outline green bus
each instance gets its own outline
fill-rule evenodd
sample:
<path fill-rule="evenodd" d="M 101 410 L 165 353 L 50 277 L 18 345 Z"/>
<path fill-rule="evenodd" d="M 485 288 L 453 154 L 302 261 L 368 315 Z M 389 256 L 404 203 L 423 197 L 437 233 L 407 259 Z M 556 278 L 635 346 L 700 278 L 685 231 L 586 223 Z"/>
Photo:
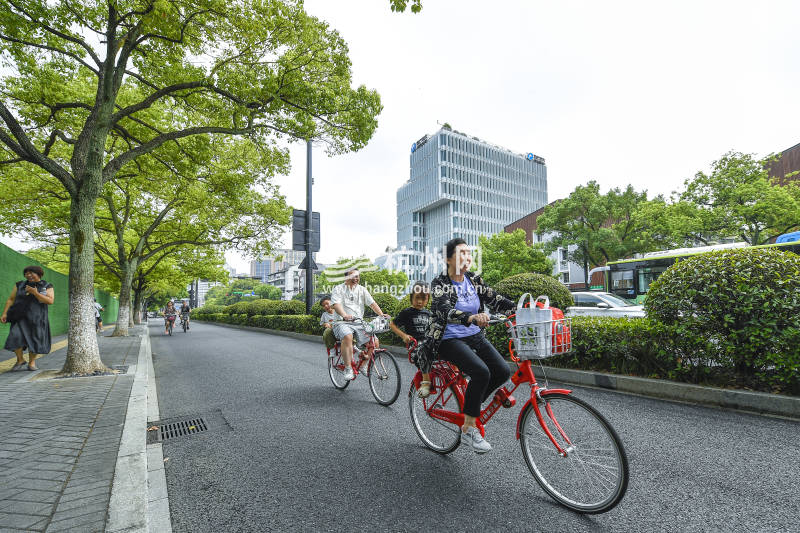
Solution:
<path fill-rule="evenodd" d="M 737 248 L 750 247 L 747 243 L 733 243 L 695 248 L 686 248 L 647 253 L 640 258 L 609 262 L 606 267 L 601 267 L 605 271 L 605 290 L 627 300 L 642 304 L 651 283 L 657 279 L 659 275 L 676 262 L 687 257 L 718 250 Z M 800 241 L 755 246 L 751 248 L 774 248 L 795 253 L 800 255 Z"/>

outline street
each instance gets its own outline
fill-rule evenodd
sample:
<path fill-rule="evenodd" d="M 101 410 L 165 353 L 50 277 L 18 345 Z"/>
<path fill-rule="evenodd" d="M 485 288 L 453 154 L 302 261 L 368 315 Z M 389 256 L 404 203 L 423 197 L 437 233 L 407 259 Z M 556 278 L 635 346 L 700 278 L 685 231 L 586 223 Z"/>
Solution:
<path fill-rule="evenodd" d="M 172 524 L 175 531 L 572 531 L 783 531 L 799 529 L 800 503 L 800 422 L 651 399 L 607 391 L 574 387 L 575 394 L 597 408 L 615 427 L 626 446 L 631 474 L 627 495 L 617 507 L 604 515 L 579 516 L 555 503 L 540 489 L 525 465 L 514 431 L 525 388 L 517 390 L 518 407 L 499 412 L 487 427 L 487 437 L 495 450 L 481 457 L 462 446 L 449 456 L 440 456 L 424 448 L 413 429 L 408 412 L 407 390 L 413 367 L 399 357 L 403 383 L 397 403 L 383 408 L 373 400 L 366 378 L 359 377 L 344 391 L 336 391 L 328 378 L 324 344 L 195 322 L 187 334 L 177 328 L 172 337 L 165 336 L 162 320 L 149 321 L 155 374 L 162 420 L 203 416 L 209 431 L 164 441 L 163 445 Z"/>

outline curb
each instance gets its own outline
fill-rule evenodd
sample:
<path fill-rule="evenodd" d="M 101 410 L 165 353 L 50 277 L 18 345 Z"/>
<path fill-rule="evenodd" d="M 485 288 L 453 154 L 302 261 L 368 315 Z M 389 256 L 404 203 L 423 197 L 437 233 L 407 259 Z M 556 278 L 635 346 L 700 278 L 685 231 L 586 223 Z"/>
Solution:
<path fill-rule="evenodd" d="M 539 378 L 547 377 L 556 381 L 611 390 L 667 400 L 738 410 L 758 414 L 800 419 L 800 398 L 766 393 L 725 389 L 652 379 L 550 367 L 544 367 L 544 373 L 541 367 L 534 366 L 535 375 Z"/>
<path fill-rule="evenodd" d="M 147 362 L 150 357 L 149 338 L 146 331 L 142 336 L 134 379 L 128 403 L 117 459 L 109 504 L 106 532 L 147 532 L 147 460 L 145 431 L 147 418 L 147 395 L 148 367 Z"/>
<path fill-rule="evenodd" d="M 147 461 L 147 531 L 155 533 L 171 533 L 172 529 L 162 443 L 146 445 Z M 147 410 L 147 427 L 151 426 L 153 422 L 160 420 L 157 390 L 150 346 L 149 326 L 145 328 L 148 349 L 147 365 L 148 369 Z"/>
<path fill-rule="evenodd" d="M 596 372 L 546 367 L 533 366 L 537 378 L 547 377 L 555 381 L 660 399 L 735 410 L 762 415 L 777 416 L 800 420 L 800 398 L 766 393 L 716 388 L 663 380 L 625 376 Z M 319 336 L 254 327 L 196 320 L 199 322 L 275 335 L 290 337 L 322 344 Z M 392 353 L 399 356 L 406 362 L 406 349 L 394 346 L 384 346 Z M 514 372 L 517 368 L 514 363 L 508 363 Z"/>

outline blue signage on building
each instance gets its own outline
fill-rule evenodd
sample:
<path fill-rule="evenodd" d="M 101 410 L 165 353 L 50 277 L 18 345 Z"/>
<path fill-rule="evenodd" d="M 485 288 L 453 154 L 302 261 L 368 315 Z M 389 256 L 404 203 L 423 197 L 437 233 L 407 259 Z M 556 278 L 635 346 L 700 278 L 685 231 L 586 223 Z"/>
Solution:
<path fill-rule="evenodd" d="M 534 159 L 534 154 L 532 153 L 528 153 L 526 157 L 527 160 L 530 161 Z"/>
<path fill-rule="evenodd" d="M 416 151 L 417 147 L 417 143 L 413 143 L 412 145 L 411 152 L 414 153 Z"/>

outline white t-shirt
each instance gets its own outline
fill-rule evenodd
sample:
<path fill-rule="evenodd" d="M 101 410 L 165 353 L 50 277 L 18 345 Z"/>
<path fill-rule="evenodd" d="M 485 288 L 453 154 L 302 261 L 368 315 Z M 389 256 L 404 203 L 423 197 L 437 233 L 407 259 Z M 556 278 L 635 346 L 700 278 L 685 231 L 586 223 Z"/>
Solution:
<path fill-rule="evenodd" d="M 95 318 L 100 317 L 100 312 L 102 309 L 102 305 L 97 302 L 94 302 L 95 310 Z"/>
<path fill-rule="evenodd" d="M 365 287 L 358 284 L 352 289 L 343 283 L 334 288 L 332 292 L 331 299 L 332 304 L 341 304 L 346 314 L 352 315 L 357 318 L 363 318 L 364 311 L 364 307 L 373 304 L 374 300 Z"/>
<path fill-rule="evenodd" d="M 332 310 L 329 314 L 328 312 L 323 312 L 320 319 L 320 326 L 334 321 L 342 320 L 341 319 L 336 312 Z"/>

